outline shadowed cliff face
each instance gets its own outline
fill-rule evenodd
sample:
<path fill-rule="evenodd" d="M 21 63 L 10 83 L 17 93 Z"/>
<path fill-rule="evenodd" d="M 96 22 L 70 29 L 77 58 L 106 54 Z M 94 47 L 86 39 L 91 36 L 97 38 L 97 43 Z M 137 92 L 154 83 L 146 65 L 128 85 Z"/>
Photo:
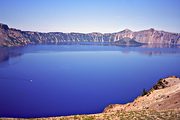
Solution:
<path fill-rule="evenodd" d="M 122 44 L 121 43 L 130 45 L 131 43 L 136 44 L 146 43 L 151 44 L 158 44 L 156 43 L 163 44 L 180 44 L 180 34 L 178 33 L 172 33 L 161 31 L 157 31 L 153 29 L 146 30 L 137 32 L 134 32 L 130 30 L 126 29 L 122 31 L 115 33 L 104 33 L 106 34 L 98 33 L 90 33 L 86 34 L 82 33 L 70 33 L 54 32 L 44 33 L 27 31 L 23 31 L 11 28 L 4 24 L 0 24 L 0 46 L 20 46 L 30 44 L 58 44 L 66 42 L 106 42 Z M 127 39 L 129 39 L 128 41 L 127 43 Z"/>

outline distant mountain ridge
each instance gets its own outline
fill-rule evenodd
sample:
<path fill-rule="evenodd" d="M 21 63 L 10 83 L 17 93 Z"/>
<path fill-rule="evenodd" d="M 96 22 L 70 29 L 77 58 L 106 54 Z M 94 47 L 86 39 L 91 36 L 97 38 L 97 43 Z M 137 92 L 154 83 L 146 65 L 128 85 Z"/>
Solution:
<path fill-rule="evenodd" d="M 134 32 L 128 29 L 126 29 L 122 31 L 114 33 L 103 33 L 105 34 L 99 33 L 86 33 L 88 34 L 82 33 L 75 33 L 51 32 L 46 33 L 29 31 L 22 31 L 17 29 L 11 28 L 8 27 L 8 25 L 0 23 L 0 46 L 20 46 L 30 44 L 60 44 L 66 42 L 101 42 L 118 43 L 119 45 L 144 44 L 169 44 L 176 45 L 180 44 L 180 33 L 174 33 L 162 31 L 158 31 L 152 28 L 151 29 Z"/>

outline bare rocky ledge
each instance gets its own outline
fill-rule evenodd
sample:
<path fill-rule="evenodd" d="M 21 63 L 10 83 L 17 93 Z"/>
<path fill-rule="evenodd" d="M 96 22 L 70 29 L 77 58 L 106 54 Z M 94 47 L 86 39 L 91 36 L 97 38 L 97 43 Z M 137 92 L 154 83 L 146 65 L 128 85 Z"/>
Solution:
<path fill-rule="evenodd" d="M 145 110 L 149 110 L 147 109 L 154 110 L 161 110 L 176 109 L 180 109 L 180 78 L 177 78 L 176 76 L 172 76 L 164 79 L 160 79 L 157 84 L 152 87 L 152 89 L 147 92 L 142 96 L 137 97 L 132 103 L 128 103 L 123 105 L 117 104 L 113 105 L 113 104 L 105 108 L 104 112 L 122 111 L 128 111 Z"/>
<path fill-rule="evenodd" d="M 155 85 L 148 91 L 143 93 L 142 96 L 137 97 L 133 102 L 125 104 L 114 104 L 110 105 L 105 108 L 103 113 L 86 115 L 80 115 L 64 116 L 58 117 L 38 118 L 30 118 L 26 119 L 24 118 L 0 118 L 0 120 L 51 120 L 140 120 L 147 120 L 145 119 L 153 120 L 157 120 L 155 119 L 162 120 L 180 120 L 180 78 L 179 78 L 175 76 L 171 76 L 166 78 L 165 78 L 158 81 L 156 85 Z"/>

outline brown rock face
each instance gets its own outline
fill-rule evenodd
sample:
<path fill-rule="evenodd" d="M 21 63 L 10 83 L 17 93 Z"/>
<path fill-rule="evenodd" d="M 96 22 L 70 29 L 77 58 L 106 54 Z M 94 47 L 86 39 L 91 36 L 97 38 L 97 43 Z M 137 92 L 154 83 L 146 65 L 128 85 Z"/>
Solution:
<path fill-rule="evenodd" d="M 0 24 L 0 46 L 20 46 L 28 44 L 46 44 L 50 43 L 53 44 L 57 44 L 65 42 L 101 42 L 120 43 L 124 43 L 123 40 L 128 38 L 129 39 L 136 40 L 132 43 L 134 44 L 135 43 L 140 44 L 138 43 L 155 44 L 170 44 L 175 45 L 180 44 L 180 34 L 161 31 L 157 31 L 153 29 L 146 30 L 142 31 L 134 32 L 130 30 L 126 29 L 122 31 L 115 33 L 104 33 L 106 34 L 98 33 L 91 33 L 87 34 L 81 33 L 70 33 L 54 32 L 44 33 L 27 31 L 23 31 L 11 28 L 4 24 Z"/>
<path fill-rule="evenodd" d="M 137 41 L 139 41 L 143 43 L 147 43 L 151 44 L 155 43 L 166 44 L 177 44 L 179 43 L 179 39 L 180 37 L 178 33 L 172 33 L 161 31 L 157 31 L 153 29 L 149 29 L 149 30 L 140 31 L 138 32 L 134 32 L 134 37 L 135 37 Z"/>
<path fill-rule="evenodd" d="M 110 105 L 109 106 L 105 108 L 104 112 L 121 111 L 147 110 L 148 109 L 155 110 L 159 110 L 176 109 L 180 109 L 180 78 L 174 77 L 176 76 L 172 76 L 164 79 L 160 79 L 157 84 L 153 86 L 153 88 L 146 94 L 147 95 L 141 96 L 136 99 L 131 103 L 129 103 L 121 105 L 120 104 Z"/>

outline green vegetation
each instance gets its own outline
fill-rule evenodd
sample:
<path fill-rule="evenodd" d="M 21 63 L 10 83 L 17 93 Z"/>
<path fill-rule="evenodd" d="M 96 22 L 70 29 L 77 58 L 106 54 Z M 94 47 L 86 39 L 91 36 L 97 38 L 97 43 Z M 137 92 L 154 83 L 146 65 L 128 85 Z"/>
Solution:
<path fill-rule="evenodd" d="M 145 90 L 147 89 L 143 89 L 141 96 L 147 95 L 148 93 L 149 92 Z"/>

